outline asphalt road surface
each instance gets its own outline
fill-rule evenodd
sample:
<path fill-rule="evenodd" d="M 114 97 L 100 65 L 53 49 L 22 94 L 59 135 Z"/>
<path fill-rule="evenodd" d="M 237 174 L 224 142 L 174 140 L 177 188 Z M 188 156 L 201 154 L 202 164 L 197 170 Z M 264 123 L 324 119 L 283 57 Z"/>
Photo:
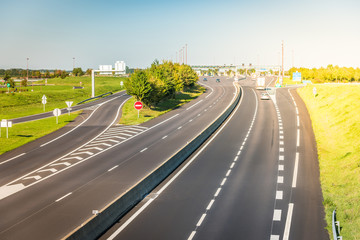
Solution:
<path fill-rule="evenodd" d="M 116 224 L 100 239 L 261 239 L 329 239 L 325 226 L 324 215 L 315 141 L 306 107 L 295 91 L 287 88 L 278 89 L 275 96 L 276 104 L 271 100 L 260 100 L 260 91 L 254 90 L 255 82 L 249 79 L 240 82 L 243 87 L 243 94 L 241 102 L 226 123 L 195 153 L 183 165 Z M 267 79 L 267 84 L 271 84 L 272 79 Z"/>
<path fill-rule="evenodd" d="M 129 96 L 122 94 L 84 112 L 84 116 L 78 120 L 81 125 L 70 126 L 6 154 L 0 156 L 0 207 L 1 211 L 0 226 L 0 239 L 58 239 L 65 236 L 92 216 L 92 211 L 101 209 L 127 190 L 137 182 L 183 147 L 215 120 L 234 99 L 235 88 L 232 81 L 221 77 L 221 82 L 217 83 L 214 78 L 202 83 L 207 85 L 207 92 L 195 100 L 171 112 L 144 124 L 133 126 L 124 126 L 116 124 L 119 119 L 121 106 Z"/>

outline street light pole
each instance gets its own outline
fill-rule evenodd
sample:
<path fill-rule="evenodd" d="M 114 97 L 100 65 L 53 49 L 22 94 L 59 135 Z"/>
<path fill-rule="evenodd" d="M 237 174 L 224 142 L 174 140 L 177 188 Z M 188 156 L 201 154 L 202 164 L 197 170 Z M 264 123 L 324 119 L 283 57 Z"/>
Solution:
<path fill-rule="evenodd" d="M 73 57 L 73 70 L 75 67 L 75 57 Z"/>
<path fill-rule="evenodd" d="M 282 82 L 284 79 L 284 43 L 282 40 Z"/>

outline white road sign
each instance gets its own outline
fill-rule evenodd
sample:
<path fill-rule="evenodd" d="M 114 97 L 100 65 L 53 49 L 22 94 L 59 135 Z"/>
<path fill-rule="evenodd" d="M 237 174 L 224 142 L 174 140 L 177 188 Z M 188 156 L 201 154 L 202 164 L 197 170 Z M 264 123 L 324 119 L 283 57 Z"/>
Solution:
<path fill-rule="evenodd" d="M 317 93 L 317 90 L 315 86 L 313 89 L 313 91 L 314 97 Z"/>
<path fill-rule="evenodd" d="M 53 110 L 53 115 L 56 116 L 56 124 L 58 124 L 58 116 L 62 115 L 61 114 L 61 110 L 57 108 Z"/>
<path fill-rule="evenodd" d="M 57 117 L 61 115 L 61 110 L 57 108 L 53 110 L 53 115 Z"/>
<path fill-rule="evenodd" d="M 44 106 L 47 102 L 47 100 L 46 99 L 42 99 L 42 104 L 44 104 Z"/>
<path fill-rule="evenodd" d="M 1 136 L 1 128 L 4 128 L 2 127 L 6 128 L 6 138 L 8 138 L 8 128 L 11 127 L 12 127 L 12 121 L 9 121 L 5 119 L 3 119 L 0 124 L 0 138 Z"/>
<path fill-rule="evenodd" d="M 73 101 L 66 101 L 67 106 L 70 108 L 73 103 Z"/>
<path fill-rule="evenodd" d="M 46 99 L 45 100 L 48 98 L 44 95 L 43 94 L 42 100 Z"/>

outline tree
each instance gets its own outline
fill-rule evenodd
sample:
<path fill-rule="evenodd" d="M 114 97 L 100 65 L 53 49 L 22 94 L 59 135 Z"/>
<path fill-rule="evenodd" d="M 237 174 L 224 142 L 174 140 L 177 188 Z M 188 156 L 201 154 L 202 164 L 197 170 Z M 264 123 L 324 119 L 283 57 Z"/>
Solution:
<path fill-rule="evenodd" d="M 147 105 L 151 104 L 151 98 L 152 88 L 150 83 L 148 79 L 148 75 L 146 71 L 144 70 L 139 70 L 134 73 L 129 80 L 125 82 L 125 86 L 127 90 L 127 94 L 134 96 L 137 100 L 142 101 Z"/>
<path fill-rule="evenodd" d="M 9 73 L 5 72 L 5 75 L 3 79 L 6 81 L 9 81 L 7 80 L 11 79 L 11 77 Z"/>
<path fill-rule="evenodd" d="M 24 87 L 25 87 L 29 84 L 28 83 L 27 79 L 23 79 L 21 82 L 21 86 Z"/>
<path fill-rule="evenodd" d="M 60 77 L 63 79 L 65 79 L 69 74 L 64 70 L 62 71 L 61 72 Z"/>
<path fill-rule="evenodd" d="M 80 68 L 74 68 L 73 71 L 73 76 L 83 76 L 84 74 L 83 70 Z"/>
<path fill-rule="evenodd" d="M 91 75 L 92 71 L 93 70 L 89 68 L 89 69 L 86 70 L 86 75 Z"/>

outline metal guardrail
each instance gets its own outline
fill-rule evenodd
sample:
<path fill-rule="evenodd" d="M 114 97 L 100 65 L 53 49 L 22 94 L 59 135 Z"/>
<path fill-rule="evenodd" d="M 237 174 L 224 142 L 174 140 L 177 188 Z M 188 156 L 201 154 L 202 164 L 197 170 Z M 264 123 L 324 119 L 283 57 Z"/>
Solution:
<path fill-rule="evenodd" d="M 340 222 L 338 221 L 336 221 L 336 209 L 335 209 L 332 214 L 332 225 L 333 239 L 336 240 L 342 240 L 342 236 L 340 236 Z"/>
<path fill-rule="evenodd" d="M 111 95 L 114 93 L 110 92 L 108 92 L 103 94 L 90 98 L 86 99 L 76 104 L 77 105 L 81 104 L 88 101 L 95 99 L 100 98 L 106 95 Z"/>

